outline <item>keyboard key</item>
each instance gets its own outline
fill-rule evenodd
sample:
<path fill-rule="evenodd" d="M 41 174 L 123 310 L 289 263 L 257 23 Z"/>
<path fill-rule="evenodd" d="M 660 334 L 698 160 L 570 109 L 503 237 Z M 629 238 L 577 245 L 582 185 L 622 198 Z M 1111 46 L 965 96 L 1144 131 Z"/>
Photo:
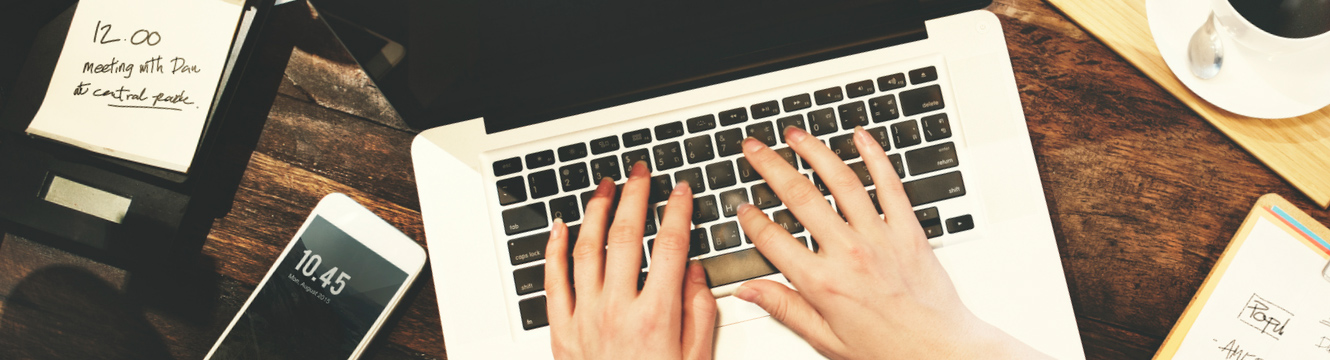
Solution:
<path fill-rule="evenodd" d="M 656 162 L 656 170 L 662 171 L 676 168 L 683 165 L 684 161 L 682 151 L 678 142 L 670 142 L 654 146 L 653 148 L 653 156 Z"/>
<path fill-rule="evenodd" d="M 647 200 L 653 204 L 670 199 L 670 192 L 674 191 L 674 181 L 670 181 L 670 174 L 663 174 L 651 177 L 651 195 L 647 197 Z"/>
<path fill-rule="evenodd" d="M 545 273 L 543 264 L 516 270 L 513 273 L 515 287 L 518 295 L 523 295 L 544 290 L 544 281 Z"/>
<path fill-rule="evenodd" d="M 721 125 L 726 126 L 744 122 L 748 120 L 748 115 L 745 108 L 738 108 L 720 112 L 719 115 Z"/>
<path fill-rule="evenodd" d="M 640 149 L 623 153 L 623 165 L 625 173 L 629 173 L 636 162 L 641 161 L 645 162 L 649 170 L 652 163 L 650 157 L 648 149 Z"/>
<path fill-rule="evenodd" d="M 525 158 L 528 169 L 534 169 L 554 164 L 556 161 L 554 152 L 551 150 L 547 150 L 526 155 Z"/>
<path fill-rule="evenodd" d="M 528 174 L 528 182 L 530 193 L 532 199 L 537 199 L 557 194 L 558 190 L 558 181 L 556 177 L 555 171 L 551 169 L 534 173 Z"/>
<path fill-rule="evenodd" d="M 888 157 L 891 163 L 899 178 L 905 178 L 905 168 L 900 155 L 896 154 L 889 154 Z"/>
<path fill-rule="evenodd" d="M 932 85 L 925 87 L 904 91 L 900 93 L 900 105 L 905 116 L 912 116 L 918 114 L 941 109 L 945 107 L 939 85 Z"/>
<path fill-rule="evenodd" d="M 851 129 L 857 126 L 867 126 L 869 122 L 867 111 L 864 106 L 864 102 L 857 101 L 838 106 L 838 110 L 840 115 L 842 129 Z"/>
<path fill-rule="evenodd" d="M 880 215 L 884 213 L 881 207 L 881 203 L 879 202 L 877 193 L 875 189 L 867 191 L 871 202 L 875 208 L 876 212 Z"/>
<path fill-rule="evenodd" d="M 549 232 L 543 232 L 507 241 L 511 265 L 518 265 L 530 262 L 544 259 L 544 254 L 550 234 Z"/>
<path fill-rule="evenodd" d="M 804 231 L 804 228 L 794 215 L 787 209 L 783 209 L 773 213 L 773 221 L 791 234 L 799 233 Z"/>
<path fill-rule="evenodd" d="M 927 238 L 934 238 L 943 235 L 943 229 L 941 224 L 933 224 L 935 225 L 924 226 L 923 229 Z"/>
<path fill-rule="evenodd" d="M 887 91 L 897 89 L 906 86 L 905 77 L 901 72 L 893 75 L 884 76 L 877 79 L 878 85 L 880 91 Z"/>
<path fill-rule="evenodd" d="M 495 177 L 516 173 L 522 170 L 522 160 L 518 157 L 507 158 L 493 163 L 492 165 Z"/>
<path fill-rule="evenodd" d="M 865 187 L 873 185 L 873 179 L 867 169 L 865 164 L 862 162 L 856 162 L 854 163 L 848 164 L 849 168 L 853 171 L 858 178 Z"/>
<path fill-rule="evenodd" d="M 793 168 L 797 169 L 798 163 L 798 159 L 795 152 L 790 148 L 787 147 L 775 150 L 775 152 L 783 158 Z"/>
<path fill-rule="evenodd" d="M 739 225 L 734 221 L 728 222 L 712 226 L 710 230 L 712 239 L 714 245 L 714 249 L 718 251 L 738 246 L 743 243 Z"/>
<path fill-rule="evenodd" d="M 705 166 L 707 180 L 711 189 L 719 189 L 734 185 L 737 183 L 732 162 L 728 160 L 715 163 Z"/>
<path fill-rule="evenodd" d="M 719 219 L 720 215 L 718 209 L 716 199 L 714 195 L 707 195 L 694 199 L 693 220 L 693 224 L 701 224 Z"/>
<path fill-rule="evenodd" d="M 591 153 L 597 155 L 619 149 L 619 139 L 615 135 L 597 139 L 590 141 Z"/>
<path fill-rule="evenodd" d="M 690 185 L 691 189 L 694 194 L 700 194 L 706 190 L 706 185 L 701 168 L 693 168 L 680 171 L 675 173 L 675 179 L 676 183 L 686 181 Z"/>
<path fill-rule="evenodd" d="M 768 184 L 764 183 L 752 186 L 751 189 L 753 200 L 752 204 L 761 209 L 766 209 L 781 205 L 781 201 L 772 190 Z"/>
<path fill-rule="evenodd" d="M 812 173 L 812 179 L 815 186 L 824 196 L 830 195 L 829 188 L 825 184 L 817 173 Z"/>
<path fill-rule="evenodd" d="M 684 135 L 684 129 L 682 123 L 678 122 L 673 122 L 671 123 L 663 124 L 655 127 L 656 139 L 659 140 L 664 140 L 673 138 Z"/>
<path fill-rule="evenodd" d="M 738 188 L 724 192 L 719 195 L 721 210 L 725 217 L 733 217 L 737 215 L 737 210 L 740 205 L 749 202 L 746 189 L 742 188 Z"/>
<path fill-rule="evenodd" d="M 811 97 L 807 94 L 801 94 L 793 96 L 787 97 L 782 100 L 785 112 L 790 112 L 807 108 L 811 106 Z"/>
<path fill-rule="evenodd" d="M 691 230 L 690 249 L 688 255 L 690 257 L 694 257 L 706 254 L 706 253 L 710 252 L 709 241 L 707 234 L 707 230 L 703 228 L 700 228 Z"/>
<path fill-rule="evenodd" d="M 860 155 L 853 141 L 854 134 L 850 133 L 833 137 L 830 139 L 829 144 L 831 150 L 839 156 L 841 160 L 857 159 Z"/>
<path fill-rule="evenodd" d="M 974 225 L 971 215 L 964 215 L 956 217 L 947 220 L 946 223 L 947 233 L 955 233 L 973 229 Z"/>
<path fill-rule="evenodd" d="M 932 66 L 922 68 L 909 71 L 909 77 L 912 84 L 916 85 L 932 81 L 937 80 L 938 76 L 936 69 Z"/>
<path fill-rule="evenodd" d="M 819 136 L 835 132 L 838 130 L 836 122 L 837 122 L 835 111 L 829 108 L 812 111 L 808 115 L 809 126 L 808 131 L 815 136 Z"/>
<path fill-rule="evenodd" d="M 842 100 L 843 98 L 843 94 L 840 87 L 834 87 L 820 90 L 813 93 L 813 95 L 817 105 L 822 105 Z"/>
<path fill-rule="evenodd" d="M 708 114 L 689 119 L 686 122 L 689 133 L 694 133 L 709 130 L 715 128 L 716 124 L 716 120 L 714 115 Z"/>
<path fill-rule="evenodd" d="M 802 130 L 807 130 L 804 124 L 804 118 L 802 114 L 796 114 L 790 116 L 784 117 L 777 120 L 776 131 L 779 135 L 782 143 L 786 142 L 784 133 L 786 128 L 793 126 Z"/>
<path fill-rule="evenodd" d="M 537 297 L 526 299 L 519 302 L 519 311 L 521 315 L 521 320 L 524 330 L 530 330 L 543 327 L 548 326 L 548 318 L 546 310 L 546 297 L 542 295 Z"/>
<path fill-rule="evenodd" d="M 777 142 L 777 136 L 770 121 L 764 121 L 759 123 L 753 124 L 746 127 L 748 137 L 752 137 L 762 142 L 768 146 L 775 146 Z"/>
<path fill-rule="evenodd" d="M 776 100 L 755 104 L 750 107 L 750 111 L 754 120 L 781 114 L 780 105 Z"/>
<path fill-rule="evenodd" d="M 940 144 L 914 150 L 905 153 L 905 159 L 908 165 L 910 175 L 918 175 L 944 169 L 958 166 L 957 155 L 954 146 L 951 142 L 945 142 Z"/>
<path fill-rule="evenodd" d="M 896 101 L 895 95 L 886 95 L 868 100 L 869 108 L 873 118 L 873 121 L 878 123 L 899 118 L 899 114 L 898 105 Z"/>
<path fill-rule="evenodd" d="M 760 174 L 755 171 L 745 157 L 741 157 L 736 160 L 737 169 L 740 181 L 745 183 L 760 180 L 761 178 Z"/>
<path fill-rule="evenodd" d="M 651 131 L 648 129 L 640 129 L 622 134 L 624 147 L 632 147 L 646 144 L 652 142 Z"/>
<path fill-rule="evenodd" d="M 700 261 L 705 270 L 709 286 L 713 288 L 777 273 L 779 272 L 755 247 L 743 250 L 704 259 Z"/>
<path fill-rule="evenodd" d="M 933 141 L 950 137 L 951 133 L 948 118 L 946 113 L 939 113 L 941 114 L 932 115 L 921 118 L 922 127 L 925 139 L 928 141 Z"/>
<path fill-rule="evenodd" d="M 644 236 L 652 236 L 656 234 L 658 230 L 656 220 L 656 216 L 655 211 L 652 207 L 648 206 L 647 208 L 645 225 L 644 230 Z M 642 262 L 643 267 L 646 267 L 646 262 L 645 257 Z"/>
<path fill-rule="evenodd" d="M 562 190 L 566 192 L 570 192 L 590 186 L 590 180 L 588 174 L 586 163 L 574 163 L 576 164 L 567 165 L 559 168 L 559 172 L 561 180 Z"/>
<path fill-rule="evenodd" d="M 721 157 L 742 153 L 742 142 L 744 138 L 741 129 L 735 128 L 715 133 L 716 149 Z"/>
<path fill-rule="evenodd" d="M 857 82 L 851 83 L 845 86 L 847 97 L 852 98 L 868 95 L 874 93 L 875 91 L 872 80 L 865 80 Z"/>
<path fill-rule="evenodd" d="M 586 145 L 583 143 L 578 143 L 558 148 L 558 156 L 560 161 L 569 161 L 584 158 L 589 154 Z"/>
<path fill-rule="evenodd" d="M 647 271 L 643 271 L 639 274 L 637 287 L 640 292 L 644 287 L 646 279 L 647 279 L 648 273 Z M 644 266 L 646 263 L 644 260 L 643 262 Z"/>
<path fill-rule="evenodd" d="M 802 236 L 794 238 L 803 246 L 806 247 L 808 247 L 807 238 Z"/>
<path fill-rule="evenodd" d="M 534 203 L 506 210 L 501 213 L 504 230 L 507 235 L 513 235 L 537 229 L 546 227 L 548 224 L 547 220 L 546 209 L 543 203 Z"/>
<path fill-rule="evenodd" d="M 580 220 L 579 201 L 575 195 L 569 195 L 564 197 L 554 199 L 549 202 L 550 214 L 552 219 L 561 219 L 566 223 L 574 222 Z"/>
<path fill-rule="evenodd" d="M 903 185 L 907 196 L 910 200 L 912 206 L 916 206 L 961 196 L 965 195 L 966 191 L 963 183 L 963 179 L 959 171 L 953 171 L 953 172 L 922 179 L 906 182 Z"/>
<path fill-rule="evenodd" d="M 525 185 L 521 176 L 500 180 L 496 182 L 498 197 L 501 205 L 507 205 L 527 200 Z"/>
<path fill-rule="evenodd" d="M 897 148 L 903 148 L 920 144 L 921 140 L 919 134 L 918 126 L 914 120 L 908 120 L 890 125 L 892 134 Z"/>
<path fill-rule="evenodd" d="M 922 209 L 914 211 L 917 219 L 922 226 L 927 226 L 939 223 L 940 219 L 937 207 L 930 207 L 928 208 Z"/>
<path fill-rule="evenodd" d="M 710 136 L 704 135 L 684 140 L 684 145 L 689 164 L 694 164 L 710 160 L 714 158 L 714 152 L 711 141 Z"/>
<path fill-rule="evenodd" d="M 591 180 L 598 182 L 603 178 L 608 177 L 616 181 L 621 178 L 620 168 L 617 157 L 613 156 L 607 156 L 590 161 L 591 171 Z"/>

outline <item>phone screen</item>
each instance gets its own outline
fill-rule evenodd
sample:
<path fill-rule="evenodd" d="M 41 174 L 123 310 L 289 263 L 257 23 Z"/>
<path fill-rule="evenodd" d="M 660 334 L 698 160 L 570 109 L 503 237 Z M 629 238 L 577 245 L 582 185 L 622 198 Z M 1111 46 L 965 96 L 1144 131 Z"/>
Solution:
<path fill-rule="evenodd" d="M 279 260 L 276 269 L 224 339 L 212 359 L 348 359 L 409 275 L 323 218 L 316 215 L 285 257 Z"/>

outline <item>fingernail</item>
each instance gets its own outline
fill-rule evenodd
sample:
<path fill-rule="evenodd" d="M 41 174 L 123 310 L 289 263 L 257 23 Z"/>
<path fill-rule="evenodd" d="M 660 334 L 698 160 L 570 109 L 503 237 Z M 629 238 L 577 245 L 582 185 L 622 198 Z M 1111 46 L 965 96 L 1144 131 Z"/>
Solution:
<path fill-rule="evenodd" d="M 643 177 L 649 175 L 649 171 L 647 168 L 647 163 L 643 160 L 639 160 L 632 165 L 630 176 L 635 177 Z"/>
<path fill-rule="evenodd" d="M 702 284 L 707 284 L 705 269 L 701 266 L 700 261 L 696 260 L 690 260 L 689 273 L 689 280 L 695 283 Z"/>
<path fill-rule="evenodd" d="M 746 286 L 740 286 L 733 295 L 742 300 L 752 303 L 757 303 L 760 298 L 760 293 Z"/>
<path fill-rule="evenodd" d="M 753 205 L 746 203 L 742 203 L 737 209 L 737 214 L 743 214 L 753 209 L 754 207 Z"/>
<path fill-rule="evenodd" d="M 744 151 L 749 152 L 753 152 L 758 150 L 765 146 L 765 145 L 758 140 L 752 137 L 749 137 L 744 140 L 743 145 Z"/>
<path fill-rule="evenodd" d="M 688 186 L 688 180 L 682 180 L 675 184 L 674 185 L 674 191 L 670 191 L 670 196 L 683 195 L 685 194 L 685 191 L 693 191 L 693 188 L 690 186 Z"/>
<path fill-rule="evenodd" d="M 854 132 L 858 140 L 868 142 L 873 140 L 867 132 L 861 126 L 857 126 L 854 128 Z"/>
<path fill-rule="evenodd" d="M 805 139 L 808 134 L 803 130 L 795 126 L 791 125 L 785 129 L 785 135 L 787 142 L 799 142 Z"/>

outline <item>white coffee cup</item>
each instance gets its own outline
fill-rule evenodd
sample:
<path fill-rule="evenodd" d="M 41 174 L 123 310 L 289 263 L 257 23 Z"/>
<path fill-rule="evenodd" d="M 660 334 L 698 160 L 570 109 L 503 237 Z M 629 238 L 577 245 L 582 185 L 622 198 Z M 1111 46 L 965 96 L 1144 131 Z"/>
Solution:
<path fill-rule="evenodd" d="M 1255 71 L 1276 89 L 1290 98 L 1313 101 L 1324 97 L 1325 92 L 1330 92 L 1330 32 L 1304 38 L 1289 38 L 1272 34 L 1256 26 L 1241 15 L 1228 0 L 1213 0 L 1212 5 L 1217 27 L 1225 44 L 1227 49 L 1240 51 L 1252 68 L 1237 71 Z M 1234 69 L 1224 69 L 1220 71 L 1235 71 Z"/>

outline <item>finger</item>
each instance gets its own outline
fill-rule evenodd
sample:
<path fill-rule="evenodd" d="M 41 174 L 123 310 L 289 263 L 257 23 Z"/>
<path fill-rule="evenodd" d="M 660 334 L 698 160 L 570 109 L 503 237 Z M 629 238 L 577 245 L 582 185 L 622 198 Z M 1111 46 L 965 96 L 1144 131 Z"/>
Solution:
<path fill-rule="evenodd" d="M 901 180 L 885 151 L 871 135 L 861 127 L 855 127 L 854 141 L 875 184 L 879 202 L 888 223 L 908 223 L 916 220 L 908 199 L 905 194 Z"/>
<path fill-rule="evenodd" d="M 605 290 L 613 295 L 637 295 L 637 277 L 642 271 L 642 233 L 646 227 L 647 209 L 647 193 L 651 186 L 651 170 L 647 170 L 646 161 L 637 161 L 628 173 L 628 181 L 623 184 L 623 194 L 619 194 L 619 208 L 615 210 L 614 221 L 605 240 L 609 245 L 605 257 Z"/>
<path fill-rule="evenodd" d="M 801 294 L 781 284 L 768 280 L 751 280 L 740 286 L 734 295 L 742 300 L 754 303 L 770 314 L 774 318 L 787 326 L 820 352 L 827 353 L 843 347 L 841 340 L 837 337 L 823 317 L 803 298 Z"/>
<path fill-rule="evenodd" d="M 798 268 L 798 264 L 804 264 L 814 260 L 814 254 L 796 240 L 782 227 L 774 223 L 766 214 L 749 204 L 741 204 L 738 210 L 738 218 L 742 229 L 749 237 L 762 255 L 788 277 L 800 277 L 799 273 L 786 271 Z"/>
<path fill-rule="evenodd" d="M 778 154 L 756 139 L 748 138 L 743 141 L 744 156 L 758 173 L 766 180 L 770 187 L 796 217 L 811 232 L 821 237 L 840 238 L 839 234 L 845 230 L 844 222 L 814 185 L 792 167 Z"/>
<path fill-rule="evenodd" d="M 683 327 L 682 331 L 683 353 L 683 359 L 700 360 L 711 359 L 713 345 L 717 307 L 716 302 L 707 284 L 704 270 L 699 262 L 694 261 L 687 267 L 687 281 L 684 285 L 683 298 Z"/>
<path fill-rule="evenodd" d="M 651 255 L 651 269 L 643 290 L 644 296 L 660 299 L 677 297 L 681 290 L 688 250 L 690 246 L 691 218 L 693 202 L 691 188 L 685 181 L 675 186 L 666 205 L 660 229 L 653 243 Z"/>
<path fill-rule="evenodd" d="M 592 198 L 586 206 L 585 217 L 580 233 L 573 250 L 572 257 L 572 266 L 574 275 L 574 289 L 577 295 L 574 300 L 588 299 L 598 296 L 602 288 L 605 248 L 605 236 L 611 202 L 614 196 L 615 186 L 611 178 L 604 178 L 598 186 Z"/>
<path fill-rule="evenodd" d="M 561 219 L 555 219 L 547 244 L 545 252 L 546 257 L 544 286 L 547 293 L 547 311 L 552 328 L 559 328 L 570 318 L 573 308 L 573 297 L 568 279 L 568 229 Z"/>
<path fill-rule="evenodd" d="M 791 148 L 813 167 L 835 199 L 842 212 L 851 225 L 857 227 L 863 224 L 880 224 L 881 218 L 877 217 L 876 212 L 863 184 L 855 173 L 846 165 L 842 159 L 828 148 L 823 143 L 797 127 L 787 127 L 786 132 L 786 138 Z"/>

